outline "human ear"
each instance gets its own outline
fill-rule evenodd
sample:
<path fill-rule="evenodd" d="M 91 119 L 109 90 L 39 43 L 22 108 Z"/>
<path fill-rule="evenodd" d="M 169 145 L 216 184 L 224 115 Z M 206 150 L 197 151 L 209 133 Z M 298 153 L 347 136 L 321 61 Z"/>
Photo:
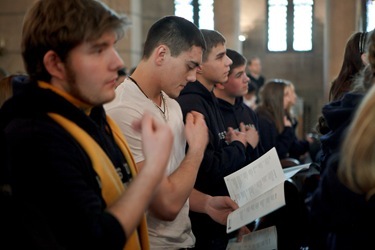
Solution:
<path fill-rule="evenodd" d="M 159 45 L 155 50 L 155 61 L 157 65 L 158 65 L 162 64 L 165 59 L 166 56 L 169 50 L 165 45 Z"/>
<path fill-rule="evenodd" d="M 202 64 L 199 64 L 197 67 L 197 74 L 203 74 L 203 68 Z"/>
<path fill-rule="evenodd" d="M 224 84 L 220 83 L 216 83 L 215 86 L 215 88 L 222 90 L 226 88 L 225 87 Z"/>
<path fill-rule="evenodd" d="M 369 64 L 368 57 L 368 53 L 365 53 L 361 54 L 361 59 L 363 63 L 365 66 Z"/>
<path fill-rule="evenodd" d="M 50 50 L 44 55 L 43 60 L 43 62 L 45 67 L 47 71 L 51 76 L 59 79 L 63 79 L 65 75 L 65 68 L 64 64 L 61 60 L 59 56 L 54 51 Z"/>

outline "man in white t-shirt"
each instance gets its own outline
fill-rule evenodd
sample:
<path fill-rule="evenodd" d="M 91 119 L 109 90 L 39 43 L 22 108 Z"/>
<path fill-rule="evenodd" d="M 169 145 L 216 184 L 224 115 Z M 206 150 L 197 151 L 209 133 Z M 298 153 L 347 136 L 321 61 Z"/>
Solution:
<path fill-rule="evenodd" d="M 132 130 L 131 124 L 146 112 L 153 114 L 155 118 L 165 122 L 170 125 L 174 136 L 174 143 L 165 178 L 160 185 L 147 213 L 147 217 L 151 249 L 170 249 L 193 248 L 195 243 L 195 238 L 192 232 L 189 216 L 189 208 L 194 211 L 209 214 L 214 220 L 225 224 L 227 215 L 238 206 L 228 197 L 213 197 L 194 190 L 194 185 L 208 140 L 208 130 L 203 115 L 194 111 L 187 114 L 186 118 L 186 125 L 184 125 L 182 113 L 179 104 L 172 98 L 176 98 L 187 84 L 196 80 L 196 69 L 202 62 L 202 54 L 206 47 L 205 41 L 199 29 L 192 23 L 183 18 L 175 16 L 167 16 L 154 23 L 148 33 L 142 59 L 131 76 L 116 88 L 116 98 L 110 103 L 105 106 L 107 112 L 117 123 L 126 137 L 129 144 L 138 168 L 142 169 L 145 160 L 142 150 L 142 140 L 147 140 Z M 189 207 L 189 196 L 191 201 Z"/>

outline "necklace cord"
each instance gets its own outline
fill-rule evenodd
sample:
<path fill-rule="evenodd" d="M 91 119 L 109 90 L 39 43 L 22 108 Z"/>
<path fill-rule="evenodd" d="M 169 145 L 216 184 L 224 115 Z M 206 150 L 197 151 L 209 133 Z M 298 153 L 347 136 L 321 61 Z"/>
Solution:
<path fill-rule="evenodd" d="M 139 85 L 136 80 L 135 80 L 130 76 L 127 77 L 134 83 L 147 99 L 148 99 L 153 103 L 155 107 L 157 107 L 159 111 L 160 111 L 162 115 L 164 120 L 167 121 L 167 109 L 166 100 L 164 95 L 162 91 L 160 92 L 161 100 L 161 101 L 163 105 L 163 109 L 147 96 L 147 95 L 142 89 Z"/>

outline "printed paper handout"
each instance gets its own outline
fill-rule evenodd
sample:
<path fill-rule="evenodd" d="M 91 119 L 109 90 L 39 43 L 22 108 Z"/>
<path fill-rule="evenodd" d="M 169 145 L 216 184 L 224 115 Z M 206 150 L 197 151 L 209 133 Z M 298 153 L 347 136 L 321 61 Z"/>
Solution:
<path fill-rule="evenodd" d="M 306 163 L 308 164 L 297 165 L 297 166 L 290 167 L 283 169 L 284 175 L 285 175 L 285 179 L 288 179 L 292 177 L 297 173 L 303 170 L 306 170 L 310 168 L 310 163 Z"/>
<path fill-rule="evenodd" d="M 232 212 L 227 219 L 227 234 L 243 226 L 248 224 L 261 217 L 285 205 L 284 186 L 284 182 L 286 179 L 291 177 L 299 171 L 308 168 L 308 164 L 297 166 L 285 172 L 282 167 L 275 148 L 273 148 L 260 157 L 260 158 L 239 170 L 225 177 L 224 178 L 227 187 L 231 198 L 239 204 L 239 209 Z"/>
<path fill-rule="evenodd" d="M 230 241 L 227 246 L 226 250 L 270 250 L 277 249 L 277 231 L 275 226 L 272 226 L 267 228 L 252 232 L 246 235 L 244 235 L 241 242 L 236 242 L 236 239 Z"/>

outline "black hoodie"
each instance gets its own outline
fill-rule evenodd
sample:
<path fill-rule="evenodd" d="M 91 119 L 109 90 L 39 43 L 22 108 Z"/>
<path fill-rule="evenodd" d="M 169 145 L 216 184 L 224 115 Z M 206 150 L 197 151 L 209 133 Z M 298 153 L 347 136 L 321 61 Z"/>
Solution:
<path fill-rule="evenodd" d="M 311 220 L 312 224 L 311 231 L 311 249 L 370 249 L 373 244 L 375 216 L 375 195 L 367 201 L 364 194 L 357 194 L 350 190 L 338 179 L 337 172 L 339 161 L 339 154 L 334 154 L 327 163 L 328 165 L 321 178 L 321 181 L 313 196 L 311 206 Z"/>
<path fill-rule="evenodd" d="M 254 111 L 244 104 L 242 97 L 235 99 L 235 104 L 233 105 L 222 99 L 218 98 L 219 106 L 224 118 L 225 123 L 226 127 L 231 127 L 239 132 L 240 122 L 244 123 L 244 125 L 249 126 L 254 126 L 258 133 L 260 129 L 259 127 L 258 120 L 257 116 Z M 247 158 L 246 165 L 253 161 L 259 158 L 264 152 L 260 140 L 258 144 L 254 149 L 251 145 L 246 146 L 247 155 L 246 153 Z"/>
<path fill-rule="evenodd" d="M 209 143 L 205 151 L 204 157 L 199 170 L 195 185 L 196 189 L 208 195 L 216 196 L 229 195 L 223 178 L 243 167 L 246 161 L 246 150 L 244 145 L 240 141 L 235 141 L 229 144 L 225 140 L 226 131 L 227 129 L 222 114 L 218 105 L 218 101 L 214 94 L 206 89 L 200 82 L 196 81 L 187 85 L 181 93 L 177 100 L 181 107 L 184 117 L 189 112 L 194 110 L 203 114 L 209 130 Z M 215 222 L 207 215 L 198 213 L 190 212 L 193 232 L 197 239 L 196 246 L 199 249 L 225 249 L 229 237 L 234 236 L 226 234 L 226 227 Z"/>
<path fill-rule="evenodd" d="M 322 172 L 325 169 L 330 156 L 336 153 L 340 150 L 340 147 L 346 133 L 346 131 L 353 117 L 358 106 L 362 100 L 364 95 L 361 93 L 348 93 L 343 96 L 341 100 L 335 101 L 325 105 L 322 109 L 322 113 L 330 130 L 329 132 L 324 135 L 320 137 L 322 154 L 320 160 L 319 158 L 321 170 Z"/>

